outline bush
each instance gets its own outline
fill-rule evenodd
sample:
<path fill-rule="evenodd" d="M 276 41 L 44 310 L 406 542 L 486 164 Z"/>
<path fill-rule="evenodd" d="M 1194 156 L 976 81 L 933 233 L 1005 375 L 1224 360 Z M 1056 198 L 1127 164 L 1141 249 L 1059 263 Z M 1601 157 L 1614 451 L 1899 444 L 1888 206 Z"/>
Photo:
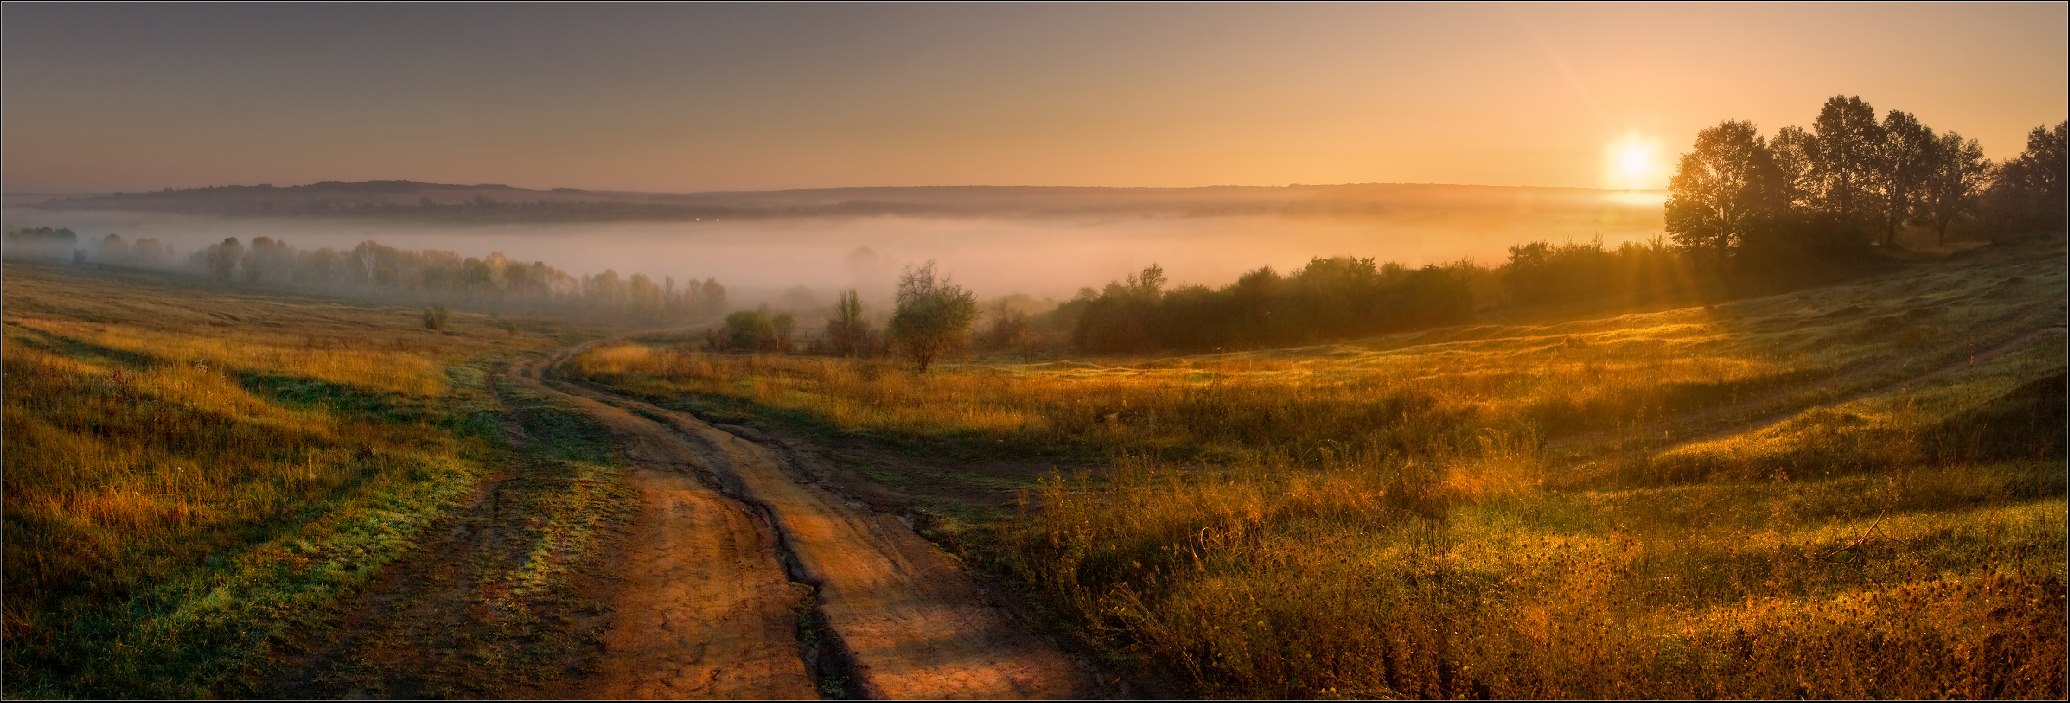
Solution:
<path fill-rule="evenodd" d="M 440 305 L 429 305 L 423 311 L 423 322 L 426 329 L 437 330 L 443 330 L 447 325 L 450 315 L 448 310 Z"/>
<path fill-rule="evenodd" d="M 724 330 L 719 339 L 727 348 L 746 351 L 777 351 L 786 331 L 780 329 L 776 322 L 766 312 L 759 310 L 744 310 L 729 314 L 725 321 Z"/>

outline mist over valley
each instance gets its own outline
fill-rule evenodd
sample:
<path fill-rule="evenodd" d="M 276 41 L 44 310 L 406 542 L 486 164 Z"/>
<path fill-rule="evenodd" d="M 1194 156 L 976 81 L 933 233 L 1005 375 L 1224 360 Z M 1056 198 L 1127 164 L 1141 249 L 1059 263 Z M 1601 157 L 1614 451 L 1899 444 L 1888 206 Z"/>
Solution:
<path fill-rule="evenodd" d="M 446 250 L 468 258 L 500 252 L 516 262 L 540 261 L 578 275 L 611 271 L 677 280 L 715 278 L 727 285 L 736 306 L 777 301 L 784 292 L 803 285 L 820 301 L 831 301 L 838 290 L 855 288 L 869 301 L 886 302 L 902 268 L 929 260 L 985 298 L 1021 293 L 1039 298 L 1067 299 L 1081 287 L 1098 287 L 1154 263 L 1163 266 L 1174 284 L 1221 285 L 1263 265 L 1287 272 L 1314 257 L 1348 255 L 1417 266 L 1467 259 L 1499 264 L 1510 246 L 1532 241 L 1645 241 L 1661 233 L 1658 193 L 1562 188 L 1380 184 L 1329 186 L 1178 188 L 1052 188 L 1016 187 L 860 188 L 674 195 L 450 185 L 389 181 L 287 187 L 230 187 L 94 196 L 49 196 L 5 209 L 7 227 L 70 227 L 83 245 L 115 232 L 126 239 L 155 238 L 172 248 L 174 261 L 225 238 L 271 237 L 298 248 L 347 250 L 367 240 L 407 250 Z"/>

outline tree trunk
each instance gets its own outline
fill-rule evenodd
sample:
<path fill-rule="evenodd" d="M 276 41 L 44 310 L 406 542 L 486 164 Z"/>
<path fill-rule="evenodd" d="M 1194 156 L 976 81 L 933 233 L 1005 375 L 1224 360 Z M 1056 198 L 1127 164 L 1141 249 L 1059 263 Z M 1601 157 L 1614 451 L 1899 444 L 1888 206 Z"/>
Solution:
<path fill-rule="evenodd" d="M 1839 214 L 1843 220 L 1848 218 L 1851 212 L 1852 191 L 1850 174 L 1845 171 L 1840 174 L 1839 193 Z"/>

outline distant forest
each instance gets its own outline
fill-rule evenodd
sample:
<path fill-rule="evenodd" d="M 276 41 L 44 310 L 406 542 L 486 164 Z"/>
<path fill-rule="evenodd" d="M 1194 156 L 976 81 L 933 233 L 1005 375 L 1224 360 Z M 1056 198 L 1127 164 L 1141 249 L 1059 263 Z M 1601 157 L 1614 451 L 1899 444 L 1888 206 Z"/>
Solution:
<path fill-rule="evenodd" d="M 436 250 L 409 251 L 367 241 L 345 252 L 328 247 L 312 250 L 299 249 L 273 237 L 256 237 L 248 244 L 230 237 L 182 257 L 155 238 L 125 239 L 114 233 L 85 245 L 71 229 L 42 227 L 11 230 L 6 235 L 8 258 L 71 260 L 74 264 L 163 269 L 210 277 L 225 284 L 318 292 L 383 300 L 462 305 L 482 310 L 571 315 L 602 315 L 625 320 L 657 323 L 689 321 L 717 316 L 726 309 L 726 288 L 715 279 L 676 281 L 670 276 L 658 282 L 640 272 L 624 278 L 614 270 L 580 277 L 538 261 L 522 263 L 495 252 L 479 259 Z"/>

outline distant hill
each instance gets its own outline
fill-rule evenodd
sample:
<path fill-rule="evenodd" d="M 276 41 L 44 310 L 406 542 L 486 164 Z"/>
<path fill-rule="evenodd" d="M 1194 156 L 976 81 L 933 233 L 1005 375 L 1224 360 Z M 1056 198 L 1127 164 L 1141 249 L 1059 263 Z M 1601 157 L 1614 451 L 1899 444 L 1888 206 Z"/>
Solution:
<path fill-rule="evenodd" d="M 1599 206 L 1610 192 L 1592 189 L 1414 184 L 1374 184 L 1149 188 L 998 186 L 865 187 L 673 194 L 569 189 L 534 190 L 499 184 L 458 185 L 396 180 L 353 182 L 329 181 L 297 186 L 239 185 L 52 198 L 23 206 L 59 210 L 112 210 L 255 216 L 303 216 L 505 221 L 635 219 L 726 219 L 787 217 L 894 215 L 923 216 L 1129 216 L 1198 217 L 1241 215 L 1362 217 L 1431 210 Z"/>

